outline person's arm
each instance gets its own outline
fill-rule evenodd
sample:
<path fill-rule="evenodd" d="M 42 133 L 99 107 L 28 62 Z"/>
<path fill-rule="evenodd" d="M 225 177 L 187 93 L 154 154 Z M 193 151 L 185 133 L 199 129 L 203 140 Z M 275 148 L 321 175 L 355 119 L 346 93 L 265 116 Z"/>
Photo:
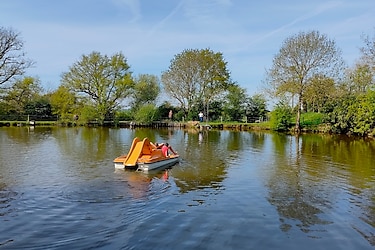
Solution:
<path fill-rule="evenodd" d="M 157 146 L 153 143 L 150 141 L 150 143 L 153 148 L 153 149 L 157 149 Z"/>
<path fill-rule="evenodd" d="M 169 146 L 169 148 L 174 155 L 178 154 L 173 150 L 171 146 Z"/>

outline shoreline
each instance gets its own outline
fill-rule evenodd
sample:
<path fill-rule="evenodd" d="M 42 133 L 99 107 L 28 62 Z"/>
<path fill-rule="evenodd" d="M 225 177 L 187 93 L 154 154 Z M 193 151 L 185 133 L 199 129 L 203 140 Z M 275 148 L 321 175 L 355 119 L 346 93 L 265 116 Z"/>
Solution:
<path fill-rule="evenodd" d="M 95 121 L 83 124 L 71 122 L 67 123 L 60 123 L 56 121 L 0 121 L 0 127 L 27 127 L 46 126 L 69 127 L 85 126 L 88 127 L 102 127 L 125 128 L 129 128 L 133 129 L 138 128 L 193 128 L 198 130 L 198 131 L 215 129 L 216 130 L 225 130 L 248 131 L 272 131 L 290 134 L 299 134 L 292 129 L 285 131 L 280 131 L 272 130 L 268 123 L 214 123 L 216 122 L 208 123 L 201 123 L 197 121 L 180 122 L 166 121 L 155 122 L 148 124 L 137 123 L 129 121 L 109 122 L 104 122 L 102 125 Z M 308 133 L 315 134 L 328 134 L 337 135 L 354 136 L 360 138 L 366 138 L 373 139 L 374 135 L 370 134 L 365 136 L 354 135 L 350 134 L 341 134 L 332 132 L 329 125 L 325 124 L 322 124 L 313 126 L 301 128 L 300 134 Z"/>

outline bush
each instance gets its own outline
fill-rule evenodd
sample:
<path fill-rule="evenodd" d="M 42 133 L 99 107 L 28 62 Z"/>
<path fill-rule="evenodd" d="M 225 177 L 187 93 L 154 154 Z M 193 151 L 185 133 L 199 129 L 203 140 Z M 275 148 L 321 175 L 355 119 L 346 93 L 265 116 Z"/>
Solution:
<path fill-rule="evenodd" d="M 159 116 L 158 109 L 152 104 L 147 104 L 142 106 L 135 112 L 134 117 L 134 118 L 136 122 L 145 123 L 150 123 L 154 121 L 159 120 L 160 117 Z"/>
<path fill-rule="evenodd" d="M 325 114 L 312 112 L 308 112 L 310 113 L 305 113 L 301 114 L 301 127 L 308 126 L 314 126 L 318 125 L 322 123 L 325 117 Z"/>
<path fill-rule="evenodd" d="M 88 106 L 84 106 L 81 110 L 79 121 L 82 123 L 85 123 L 96 120 L 100 120 L 100 116 L 95 108 L 95 107 L 87 105 Z"/>
<path fill-rule="evenodd" d="M 287 130 L 291 127 L 292 123 L 291 121 L 292 117 L 292 112 L 291 108 L 287 105 L 281 102 L 282 103 L 277 104 L 275 108 L 271 113 L 270 121 L 271 129 L 279 131 L 283 131 Z"/>
<path fill-rule="evenodd" d="M 129 121 L 133 120 L 133 116 L 131 110 L 123 110 L 116 112 L 116 120 L 119 121 Z"/>

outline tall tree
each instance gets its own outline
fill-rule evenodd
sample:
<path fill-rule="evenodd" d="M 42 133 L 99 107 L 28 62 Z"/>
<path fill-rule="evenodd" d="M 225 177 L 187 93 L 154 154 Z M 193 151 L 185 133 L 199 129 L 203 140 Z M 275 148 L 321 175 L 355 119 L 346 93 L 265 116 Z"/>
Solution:
<path fill-rule="evenodd" d="M 177 54 L 171 62 L 168 70 L 162 73 L 162 81 L 165 90 L 171 97 L 176 99 L 180 104 L 182 109 L 187 113 L 191 111 L 193 106 L 202 103 L 208 109 L 209 102 L 219 95 L 223 93 L 230 84 L 230 74 L 227 68 L 227 63 L 225 62 L 221 53 L 216 53 L 209 49 L 189 49 Z"/>
<path fill-rule="evenodd" d="M 373 87 L 375 83 L 374 80 L 375 71 L 372 71 L 369 65 L 365 63 L 357 63 L 353 69 L 348 69 L 346 73 L 347 73 L 347 81 L 346 86 L 349 93 L 354 95 L 363 94 L 365 93 Z"/>
<path fill-rule="evenodd" d="M 145 74 L 141 74 L 134 80 L 135 84 L 134 85 L 134 89 L 131 95 L 132 99 L 132 108 L 135 109 L 139 108 L 142 104 L 153 104 L 160 93 L 160 85 L 159 80 L 157 76 Z"/>
<path fill-rule="evenodd" d="M 374 34 L 372 38 L 371 38 L 367 35 L 363 35 L 362 38 L 365 44 L 364 46 L 360 48 L 360 49 L 362 53 L 362 57 L 367 64 L 370 65 L 371 68 L 374 73 L 375 69 L 375 31 Z"/>
<path fill-rule="evenodd" d="M 39 99 L 44 89 L 41 87 L 39 79 L 31 77 L 25 77 L 25 78 L 17 80 L 6 92 L 4 99 L 8 105 L 9 108 L 14 112 L 20 114 L 24 114 L 24 109 L 27 103 L 34 101 L 37 99 Z"/>
<path fill-rule="evenodd" d="M 17 76 L 20 76 L 24 74 L 26 69 L 32 66 L 33 62 L 25 57 L 25 53 L 23 50 L 23 42 L 20 38 L 20 35 L 10 28 L 6 28 L 0 27 L 0 85 L 8 81 Z"/>
<path fill-rule="evenodd" d="M 31 100 L 25 105 L 24 109 L 24 113 L 28 115 L 30 119 L 36 119 L 38 120 L 43 119 L 43 120 L 51 118 L 52 114 L 51 104 L 46 96 L 40 96 L 39 98 Z"/>
<path fill-rule="evenodd" d="M 50 95 L 50 101 L 52 108 L 53 113 L 59 116 L 59 119 L 63 121 L 72 121 L 78 114 L 77 98 L 73 92 L 69 90 L 66 86 L 60 84 L 59 88 Z"/>
<path fill-rule="evenodd" d="M 100 121 L 100 122 L 104 121 L 105 117 L 111 115 L 119 105 L 121 100 L 125 99 L 129 95 L 133 85 L 133 82 L 127 61 L 122 53 L 117 53 L 110 57 L 102 55 L 98 52 L 93 52 L 88 55 L 83 55 L 79 61 L 75 63 L 70 67 L 69 72 L 63 73 L 62 78 L 62 83 L 64 84 L 70 89 L 90 99 L 93 103 Z"/>
<path fill-rule="evenodd" d="M 246 110 L 247 111 L 247 115 L 252 117 L 260 119 L 264 119 L 266 115 L 267 109 L 266 111 L 267 106 L 266 104 L 266 100 L 264 96 L 260 94 L 256 94 L 248 98 Z"/>
<path fill-rule="evenodd" d="M 337 92 L 334 80 L 326 77 L 322 75 L 315 75 L 311 80 L 305 91 L 305 98 L 304 100 L 307 107 L 306 108 L 307 111 L 317 112 L 321 112 L 321 110 L 337 96 Z"/>
<path fill-rule="evenodd" d="M 236 84 L 233 84 L 233 86 L 231 86 L 227 89 L 227 93 L 225 97 L 224 96 L 223 107 L 224 119 L 227 120 L 234 121 L 238 121 L 243 118 L 243 117 L 246 113 L 246 108 L 248 97 L 244 88 L 242 88 Z"/>
<path fill-rule="evenodd" d="M 295 95 L 298 97 L 296 123 L 295 128 L 298 132 L 300 129 L 300 117 L 303 104 L 306 98 L 306 91 L 314 78 L 318 75 L 322 75 L 338 80 L 343 72 L 344 63 L 341 56 L 341 52 L 336 46 L 335 42 L 327 38 L 327 36 L 321 34 L 317 31 L 310 32 L 302 32 L 285 40 L 278 54 L 274 57 L 272 66 L 267 72 L 268 79 L 267 80 L 275 95 L 280 96 L 287 94 Z"/>

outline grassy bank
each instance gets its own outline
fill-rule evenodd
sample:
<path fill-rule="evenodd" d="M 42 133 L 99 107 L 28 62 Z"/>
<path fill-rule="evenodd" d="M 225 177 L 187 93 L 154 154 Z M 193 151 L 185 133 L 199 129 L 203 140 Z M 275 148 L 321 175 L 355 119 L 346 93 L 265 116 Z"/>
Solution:
<path fill-rule="evenodd" d="M 205 122 L 201 123 L 192 121 L 183 123 L 166 121 L 162 123 L 160 122 L 156 122 L 152 124 L 138 124 L 131 122 L 118 122 L 116 125 L 112 122 L 104 125 L 110 127 L 114 126 L 119 127 L 127 127 L 131 126 L 136 127 L 191 127 L 195 126 L 203 129 L 206 128 L 225 130 L 248 130 L 263 131 L 272 130 L 272 123 L 268 121 L 264 122 L 252 123 L 230 122 L 211 122 L 207 123 Z M 305 132 L 320 133 L 327 133 L 330 131 L 330 127 L 326 124 L 323 124 L 323 114 L 315 113 L 304 113 L 301 117 L 301 131 Z M 0 121 L 0 126 L 19 126 L 17 127 L 24 126 L 72 126 L 78 125 L 81 126 L 100 126 L 96 123 L 80 124 L 62 124 L 57 121 L 37 121 L 33 124 L 27 121 Z M 290 122 L 291 129 L 293 129 L 295 122 L 295 117 L 293 117 Z"/>

